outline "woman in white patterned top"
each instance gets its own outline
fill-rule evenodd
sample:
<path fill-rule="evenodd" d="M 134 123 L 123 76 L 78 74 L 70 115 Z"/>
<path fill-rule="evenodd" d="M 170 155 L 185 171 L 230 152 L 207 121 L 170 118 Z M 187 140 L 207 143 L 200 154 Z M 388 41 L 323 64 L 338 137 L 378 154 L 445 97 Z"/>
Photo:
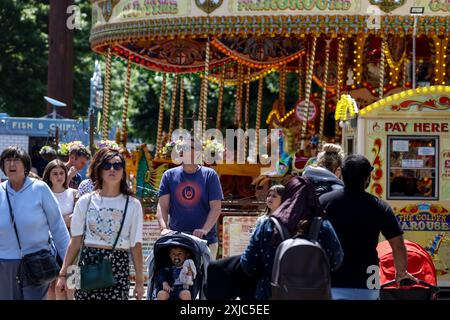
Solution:
<path fill-rule="evenodd" d="M 144 293 L 143 278 L 142 236 L 143 214 L 140 202 L 135 198 L 131 196 L 132 192 L 129 188 L 126 181 L 125 160 L 116 148 L 104 148 L 96 153 L 90 165 L 90 172 L 94 182 L 94 192 L 82 196 L 78 201 L 75 207 L 71 225 L 71 232 L 72 236 L 69 246 L 60 274 L 57 285 L 57 290 L 63 291 L 67 290 L 66 280 L 68 267 L 73 264 L 82 246 L 82 239 L 85 234 L 84 244 L 81 254 L 80 263 L 89 264 L 96 263 L 101 257 L 110 256 L 111 265 L 116 284 L 111 287 L 87 291 L 75 290 L 75 300 L 127 300 L 130 288 L 129 273 L 129 250 L 136 272 L 134 295 L 136 299 L 141 299 Z M 112 250 L 116 238 L 118 239 L 116 247 Z M 118 235 L 122 222 L 123 226 L 119 236 Z"/>

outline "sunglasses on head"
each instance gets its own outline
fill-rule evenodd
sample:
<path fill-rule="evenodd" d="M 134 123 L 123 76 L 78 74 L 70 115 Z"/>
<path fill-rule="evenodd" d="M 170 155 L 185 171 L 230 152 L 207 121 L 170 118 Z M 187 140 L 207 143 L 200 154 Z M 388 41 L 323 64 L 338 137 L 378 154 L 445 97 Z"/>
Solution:
<path fill-rule="evenodd" d="M 110 170 L 112 168 L 116 171 L 123 169 L 123 166 L 124 167 L 122 162 L 119 162 L 113 163 L 106 162 L 102 164 L 101 167 L 104 170 Z"/>

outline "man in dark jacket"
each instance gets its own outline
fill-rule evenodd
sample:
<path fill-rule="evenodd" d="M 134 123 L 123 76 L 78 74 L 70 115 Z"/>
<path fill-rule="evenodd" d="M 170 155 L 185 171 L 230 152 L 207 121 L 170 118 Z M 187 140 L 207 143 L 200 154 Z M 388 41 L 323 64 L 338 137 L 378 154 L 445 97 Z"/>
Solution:
<path fill-rule="evenodd" d="M 370 178 L 373 168 L 367 158 L 361 155 L 350 155 L 344 161 L 342 170 L 343 180 L 345 185 L 344 189 L 333 191 L 321 196 L 320 201 L 330 221 L 334 227 L 343 248 L 344 254 L 343 264 L 337 271 L 332 273 L 333 299 L 360 299 L 369 300 L 378 298 L 379 290 L 369 290 L 370 282 L 369 277 L 374 275 L 367 269 L 371 266 L 378 266 L 379 262 L 376 249 L 379 239 L 380 232 L 390 242 L 393 252 L 397 283 L 406 278 L 417 280 L 407 272 L 407 252 L 404 244 L 403 233 L 391 208 L 387 203 L 364 191 L 370 185 Z"/>

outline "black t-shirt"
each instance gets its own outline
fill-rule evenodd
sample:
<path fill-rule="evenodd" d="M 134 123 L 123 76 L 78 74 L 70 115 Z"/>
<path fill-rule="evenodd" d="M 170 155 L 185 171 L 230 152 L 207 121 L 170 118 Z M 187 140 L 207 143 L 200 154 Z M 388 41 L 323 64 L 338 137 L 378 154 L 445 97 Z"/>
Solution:
<path fill-rule="evenodd" d="M 380 231 L 387 240 L 403 234 L 398 222 L 391 208 L 388 204 L 374 196 L 362 191 L 355 191 L 346 188 L 324 194 L 320 197 L 320 201 L 324 209 L 329 220 L 333 226 L 341 243 L 344 253 L 344 258 L 343 263 L 339 269 L 332 273 L 332 287 L 343 288 L 367 288 L 367 279 L 373 274 L 367 273 L 367 267 L 371 265 L 378 266 L 379 262 L 376 249 L 379 239 Z"/>

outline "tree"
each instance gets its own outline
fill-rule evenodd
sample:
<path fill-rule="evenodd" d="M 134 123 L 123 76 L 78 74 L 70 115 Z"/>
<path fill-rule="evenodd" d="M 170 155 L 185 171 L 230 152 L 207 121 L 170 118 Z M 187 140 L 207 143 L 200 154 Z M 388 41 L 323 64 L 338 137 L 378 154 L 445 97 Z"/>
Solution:
<path fill-rule="evenodd" d="M 48 46 L 47 42 L 49 1 L 30 0 L 26 1 L 12 0 L 1 0 L 0 5 L 0 19 L 1 23 L 0 42 L 0 109 L 11 115 L 20 116 L 42 116 L 45 112 L 46 107 L 43 97 L 46 92 Z"/>

